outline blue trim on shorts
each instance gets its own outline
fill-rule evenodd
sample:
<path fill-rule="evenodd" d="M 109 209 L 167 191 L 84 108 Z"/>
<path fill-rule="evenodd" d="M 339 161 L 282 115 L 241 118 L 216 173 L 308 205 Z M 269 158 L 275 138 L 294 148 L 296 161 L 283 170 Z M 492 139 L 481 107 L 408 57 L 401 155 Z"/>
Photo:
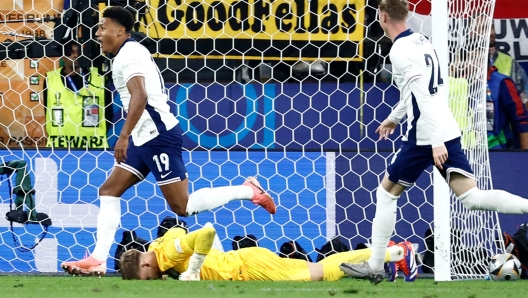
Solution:
<path fill-rule="evenodd" d="M 392 163 L 387 167 L 387 176 L 390 181 L 406 186 L 411 186 L 427 168 L 434 165 L 434 160 L 432 156 L 432 149 L 430 145 L 424 146 L 418 146 L 411 142 L 402 142 L 400 149 L 395 153 L 395 157 Z M 443 169 L 439 171 L 446 180 L 449 172 L 457 172 L 469 177 L 473 177 L 473 173 L 466 156 L 461 147 L 460 136 L 444 143 L 448 152 L 448 160 L 443 165 Z"/>

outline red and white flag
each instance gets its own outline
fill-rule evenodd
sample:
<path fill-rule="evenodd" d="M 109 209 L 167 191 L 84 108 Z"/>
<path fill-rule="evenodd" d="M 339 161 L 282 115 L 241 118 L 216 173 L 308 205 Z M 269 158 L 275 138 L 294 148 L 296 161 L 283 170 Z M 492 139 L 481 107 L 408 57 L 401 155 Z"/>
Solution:
<path fill-rule="evenodd" d="M 496 0 L 493 14 L 496 33 L 496 37 L 497 47 L 502 51 L 508 53 L 519 61 L 528 61 L 528 0 Z M 489 5 L 490 0 L 448 0 L 450 15 L 449 26 L 452 26 L 452 31 L 461 30 L 464 20 L 471 16 L 478 15 L 484 5 Z M 413 31 L 418 32 L 430 37 L 432 32 L 431 13 L 431 0 L 409 0 L 411 13 L 408 20 L 408 25 Z M 450 34 L 451 39 L 462 38 L 454 34 Z"/>

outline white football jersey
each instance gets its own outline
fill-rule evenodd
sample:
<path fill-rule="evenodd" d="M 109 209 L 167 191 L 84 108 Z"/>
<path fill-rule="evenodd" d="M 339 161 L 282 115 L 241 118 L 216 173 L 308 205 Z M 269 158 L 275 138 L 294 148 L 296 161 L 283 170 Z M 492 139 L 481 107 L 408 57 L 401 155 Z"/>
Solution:
<path fill-rule="evenodd" d="M 390 52 L 394 80 L 400 91 L 400 101 L 389 117 L 391 121 L 398 123 L 406 114 L 407 118 L 407 131 L 402 140 L 412 142 L 418 145 L 430 145 L 436 147 L 461 135 L 459 127 L 449 108 L 447 100 L 444 96 L 445 88 L 443 81 L 448 78 L 441 76 L 437 55 L 432 45 L 426 37 L 407 29 L 396 38 Z M 415 91 L 424 91 L 419 94 L 413 94 L 410 84 L 415 81 L 419 84 Z"/>
<path fill-rule="evenodd" d="M 149 51 L 142 45 L 132 39 L 128 39 L 123 45 L 113 60 L 112 69 L 112 76 L 114 85 L 120 96 L 125 112 L 128 113 L 131 96 L 126 85 L 131 78 L 137 76 L 142 76 L 145 80 L 145 87 L 147 94 L 147 105 L 131 134 L 133 141 L 136 146 L 142 145 L 158 136 L 161 132 L 170 130 L 178 124 L 178 121 L 173 113 L 171 113 L 170 108 L 167 102 L 168 98 L 165 88 L 162 76 Z"/>

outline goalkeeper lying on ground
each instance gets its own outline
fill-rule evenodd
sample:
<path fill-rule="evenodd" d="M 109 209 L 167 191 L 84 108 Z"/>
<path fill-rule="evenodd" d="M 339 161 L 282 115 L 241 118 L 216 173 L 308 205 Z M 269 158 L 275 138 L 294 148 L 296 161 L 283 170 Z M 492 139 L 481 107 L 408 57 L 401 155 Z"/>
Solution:
<path fill-rule="evenodd" d="M 368 260 L 371 250 L 365 249 L 334 254 L 316 263 L 307 262 L 303 260 L 282 258 L 265 248 L 257 247 L 250 247 L 224 253 L 212 248 L 216 232 L 210 224 L 198 230 L 187 234 L 185 230 L 180 228 L 171 228 L 164 236 L 157 239 L 151 243 L 147 253 L 132 249 L 123 253 L 120 260 L 122 278 L 144 280 L 159 279 L 169 268 L 181 272 L 179 280 L 223 280 L 246 281 L 252 280 L 267 281 L 335 281 L 347 275 L 338 267 L 342 263 L 356 263 Z M 396 262 L 404 260 L 405 246 L 396 246 L 388 247 L 385 258 L 385 262 Z"/>

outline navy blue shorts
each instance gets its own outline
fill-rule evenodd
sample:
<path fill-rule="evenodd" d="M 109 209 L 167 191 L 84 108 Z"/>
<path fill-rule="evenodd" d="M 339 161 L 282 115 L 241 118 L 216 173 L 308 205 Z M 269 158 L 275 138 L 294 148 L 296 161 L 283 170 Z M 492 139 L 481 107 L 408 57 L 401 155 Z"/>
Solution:
<path fill-rule="evenodd" d="M 142 181 L 151 171 L 159 185 L 164 185 L 185 180 L 188 175 L 182 157 L 182 131 L 181 126 L 177 125 L 169 131 L 162 133 L 152 140 L 140 146 L 135 146 L 131 138 L 127 150 L 127 157 L 126 162 L 114 165 L 130 171 Z"/>
<path fill-rule="evenodd" d="M 408 187 L 413 185 L 419 177 L 429 166 L 434 165 L 431 146 L 417 146 L 403 141 L 401 148 L 395 154 L 387 170 L 388 179 L 393 182 Z M 451 172 L 456 172 L 461 174 L 470 178 L 474 178 L 473 172 L 466 157 L 461 147 L 460 138 L 456 138 L 445 143 L 448 153 L 448 160 L 443 164 L 443 169 L 439 171 L 445 179 L 449 182 L 449 176 Z"/>

